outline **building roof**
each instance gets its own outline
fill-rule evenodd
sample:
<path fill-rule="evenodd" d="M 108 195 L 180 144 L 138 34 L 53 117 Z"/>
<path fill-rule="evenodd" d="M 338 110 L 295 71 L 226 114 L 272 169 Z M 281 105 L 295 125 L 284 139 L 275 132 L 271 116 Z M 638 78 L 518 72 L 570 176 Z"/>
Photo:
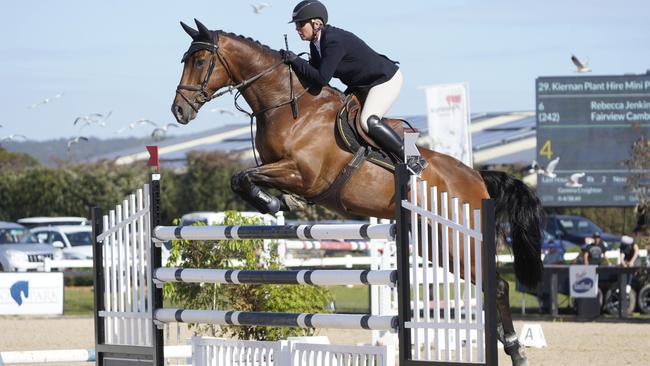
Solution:
<path fill-rule="evenodd" d="M 529 163 L 535 158 L 536 139 L 535 116 L 533 112 L 474 113 L 471 117 L 471 125 L 474 165 L 487 165 L 502 164 Z M 184 161 L 186 153 L 193 150 L 206 151 L 220 150 L 231 153 L 241 153 L 242 157 L 252 159 L 252 154 L 250 138 L 250 126 L 246 124 L 233 124 L 219 128 L 192 135 L 173 137 L 158 143 L 160 159 L 170 161 Z M 126 164 L 140 160 L 146 160 L 149 154 L 138 147 L 121 151 L 117 151 L 98 158 L 115 160 L 119 164 Z M 423 134 L 427 134 L 427 118 L 424 114 L 404 118 Z"/>

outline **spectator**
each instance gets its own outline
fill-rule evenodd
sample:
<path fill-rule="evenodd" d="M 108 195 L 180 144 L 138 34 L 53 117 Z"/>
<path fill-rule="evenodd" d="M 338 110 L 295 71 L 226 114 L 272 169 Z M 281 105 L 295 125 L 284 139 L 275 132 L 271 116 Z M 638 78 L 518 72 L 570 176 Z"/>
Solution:
<path fill-rule="evenodd" d="M 565 249 L 561 240 L 554 240 L 549 243 L 548 251 L 545 255 L 543 261 L 544 264 L 565 264 L 564 259 Z"/>
<path fill-rule="evenodd" d="M 583 264 L 596 265 L 607 264 L 605 253 L 606 249 L 605 248 L 604 243 L 601 239 L 599 231 L 593 234 L 593 244 L 588 244 L 584 249 L 582 254 Z"/>
<path fill-rule="evenodd" d="M 620 255 L 620 263 L 622 267 L 632 267 L 640 265 L 639 248 L 632 237 L 625 235 L 621 238 Z"/>
<path fill-rule="evenodd" d="M 16 243 L 15 238 L 14 238 L 9 230 L 4 230 L 6 231 L 0 231 L 0 243 Z"/>
<path fill-rule="evenodd" d="M 574 264 L 579 265 L 585 264 L 584 261 L 583 254 L 587 247 L 592 244 L 594 243 L 594 241 L 593 237 L 585 237 L 583 245 L 580 246 L 580 253 L 572 260 L 570 264 Z"/>

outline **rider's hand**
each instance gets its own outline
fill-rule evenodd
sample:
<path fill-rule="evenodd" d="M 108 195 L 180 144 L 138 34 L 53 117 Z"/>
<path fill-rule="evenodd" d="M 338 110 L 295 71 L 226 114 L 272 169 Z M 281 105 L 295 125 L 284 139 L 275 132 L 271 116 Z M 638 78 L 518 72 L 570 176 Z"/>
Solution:
<path fill-rule="evenodd" d="M 298 56 L 294 53 L 291 51 L 281 49 L 280 52 L 282 59 L 285 64 L 290 64 L 297 59 Z"/>

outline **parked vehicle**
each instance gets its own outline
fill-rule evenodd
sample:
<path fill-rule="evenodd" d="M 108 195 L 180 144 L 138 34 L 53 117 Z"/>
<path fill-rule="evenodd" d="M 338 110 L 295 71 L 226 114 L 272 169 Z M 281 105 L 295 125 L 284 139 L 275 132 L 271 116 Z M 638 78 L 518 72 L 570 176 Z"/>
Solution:
<path fill-rule="evenodd" d="M 565 240 L 561 239 L 558 237 L 549 233 L 548 231 L 542 229 L 542 253 L 546 255 L 553 249 L 553 247 L 557 250 L 561 251 L 563 256 L 567 249 L 576 246 L 572 242 Z"/>
<path fill-rule="evenodd" d="M 555 238 L 559 238 L 581 247 L 585 244 L 585 239 L 592 236 L 597 232 L 601 234 L 601 239 L 607 244 L 606 249 L 609 250 L 620 244 L 621 236 L 603 231 L 600 227 L 585 217 L 565 215 L 549 215 L 546 220 L 545 231 L 552 234 Z"/>
<path fill-rule="evenodd" d="M 89 220 L 83 217 L 32 217 L 28 218 L 22 218 L 16 221 L 20 224 L 28 228 L 31 228 L 41 226 L 47 226 L 70 225 L 89 225 Z"/>
<path fill-rule="evenodd" d="M 181 219 L 181 225 L 186 226 L 192 225 L 192 224 L 197 222 L 201 222 L 207 225 L 218 225 L 222 224 L 225 216 L 225 212 L 207 212 L 204 211 L 200 212 L 193 212 L 183 215 Z M 268 223 L 275 224 L 278 220 L 273 216 L 268 214 L 264 214 L 257 212 L 237 212 L 245 218 L 249 218 L 256 217 L 261 218 L 263 222 Z"/>
<path fill-rule="evenodd" d="M 50 245 L 38 243 L 35 237 L 30 234 L 27 228 L 17 223 L 4 222 L 0 221 L 0 271 L 12 272 L 41 271 L 44 269 L 43 262 L 46 259 L 62 259 L 62 253 L 60 248 Z"/>
<path fill-rule="evenodd" d="M 62 248 L 64 259 L 93 259 L 92 244 L 92 229 L 90 226 L 74 225 L 62 225 L 60 226 L 44 226 L 32 228 L 30 231 L 36 238 L 38 242 L 51 245 L 57 247 L 61 246 Z"/>

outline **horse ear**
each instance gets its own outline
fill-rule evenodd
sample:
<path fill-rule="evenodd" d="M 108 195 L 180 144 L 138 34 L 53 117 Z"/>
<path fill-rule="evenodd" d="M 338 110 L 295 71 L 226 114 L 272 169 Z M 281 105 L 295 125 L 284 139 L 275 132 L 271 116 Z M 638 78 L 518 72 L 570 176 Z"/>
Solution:
<path fill-rule="evenodd" d="M 212 39 L 212 35 L 208 28 L 199 21 L 196 19 L 194 19 L 198 30 L 200 35 L 206 39 Z"/>
<path fill-rule="evenodd" d="M 188 35 L 190 35 L 194 40 L 199 34 L 200 33 L 196 30 L 195 30 L 181 21 L 180 23 L 182 27 Z"/>

